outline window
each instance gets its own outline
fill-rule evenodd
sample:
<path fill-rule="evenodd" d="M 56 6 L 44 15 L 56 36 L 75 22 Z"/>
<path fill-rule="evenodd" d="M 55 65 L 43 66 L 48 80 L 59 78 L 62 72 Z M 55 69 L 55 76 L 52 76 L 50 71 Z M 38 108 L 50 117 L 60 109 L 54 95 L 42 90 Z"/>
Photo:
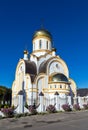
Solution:
<path fill-rule="evenodd" d="M 48 48 L 48 40 L 46 44 L 47 44 L 47 50 Z"/>
<path fill-rule="evenodd" d="M 59 65 L 57 63 L 56 66 L 57 70 L 59 67 Z"/>
<path fill-rule="evenodd" d="M 60 85 L 60 88 L 62 88 L 62 85 Z"/>
<path fill-rule="evenodd" d="M 42 45 L 42 41 L 40 39 L 39 41 L 39 49 L 41 49 Z"/>
<path fill-rule="evenodd" d="M 56 89 L 56 84 L 55 87 Z"/>
<path fill-rule="evenodd" d="M 51 84 L 50 87 L 51 88 L 52 88 Z"/>
<path fill-rule="evenodd" d="M 33 44 L 33 50 L 35 50 L 35 41 Z"/>
<path fill-rule="evenodd" d="M 65 87 L 66 89 L 66 84 Z"/>
<path fill-rule="evenodd" d="M 20 68 L 21 72 L 23 68 L 22 69 L 22 65 Z"/>

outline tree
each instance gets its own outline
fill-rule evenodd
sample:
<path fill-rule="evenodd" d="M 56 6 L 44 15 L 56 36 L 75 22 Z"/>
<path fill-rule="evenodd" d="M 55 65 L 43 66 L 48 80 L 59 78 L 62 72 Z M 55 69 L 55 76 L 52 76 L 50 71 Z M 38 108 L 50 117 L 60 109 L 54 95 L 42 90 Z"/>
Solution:
<path fill-rule="evenodd" d="M 6 101 L 7 103 L 7 104 L 11 105 L 12 90 L 11 89 L 4 86 L 0 86 L 0 105 L 3 100 L 4 105 L 5 103 Z"/>

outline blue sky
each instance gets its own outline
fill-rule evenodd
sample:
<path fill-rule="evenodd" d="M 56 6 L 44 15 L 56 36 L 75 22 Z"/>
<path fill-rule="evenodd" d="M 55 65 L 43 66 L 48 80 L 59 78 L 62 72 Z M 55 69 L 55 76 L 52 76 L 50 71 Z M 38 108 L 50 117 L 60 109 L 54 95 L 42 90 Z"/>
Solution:
<path fill-rule="evenodd" d="M 50 31 L 53 36 L 53 41 L 54 45 L 57 49 L 57 54 L 63 59 L 64 59 L 68 66 L 70 74 L 70 77 L 74 79 L 76 81 L 78 88 L 87 88 L 88 86 L 88 75 L 87 77 L 88 71 L 88 1 L 86 0 L 43 0 L 45 1 L 37 0 L 1 0 L 0 3 L 0 85 L 4 85 L 10 88 L 15 77 L 15 73 L 17 62 L 18 64 L 19 59 L 23 57 L 23 50 L 27 47 L 29 51 L 30 54 L 32 50 L 32 36 L 35 31 L 36 30 L 40 28 L 42 23 L 42 19 L 43 19 L 43 23 L 45 28 Z"/>

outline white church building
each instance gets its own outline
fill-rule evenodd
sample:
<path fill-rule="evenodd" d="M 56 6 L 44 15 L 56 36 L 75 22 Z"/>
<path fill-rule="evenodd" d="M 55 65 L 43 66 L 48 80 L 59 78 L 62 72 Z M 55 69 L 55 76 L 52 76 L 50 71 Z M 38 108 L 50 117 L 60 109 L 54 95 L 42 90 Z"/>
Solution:
<path fill-rule="evenodd" d="M 60 99 L 63 99 L 67 97 L 67 96 L 76 97 L 77 93 L 76 88 L 76 84 L 73 79 L 70 78 L 69 71 L 67 66 L 65 62 L 61 57 L 56 54 L 56 49 L 52 47 L 54 46 L 52 44 L 53 42 L 51 33 L 45 29 L 41 29 L 34 32 L 32 39 L 32 43 L 33 49 L 31 54 L 29 55 L 28 51 L 26 49 L 24 52 L 24 57 L 21 59 L 19 61 L 17 65 L 15 74 L 15 78 L 12 85 L 12 105 L 17 106 L 18 104 L 18 93 L 22 91 L 24 92 L 24 102 L 28 104 L 28 105 L 32 105 L 34 103 L 39 103 L 40 100 L 39 99 L 41 95 L 43 98 L 42 102 L 45 106 L 52 103 L 55 103 L 55 96 L 58 95 Z"/>

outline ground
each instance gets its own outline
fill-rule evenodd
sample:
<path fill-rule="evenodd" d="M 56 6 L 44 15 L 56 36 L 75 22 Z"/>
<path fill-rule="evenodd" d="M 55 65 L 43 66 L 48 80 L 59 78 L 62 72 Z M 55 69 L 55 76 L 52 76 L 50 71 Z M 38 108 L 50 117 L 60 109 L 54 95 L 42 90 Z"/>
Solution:
<path fill-rule="evenodd" d="M 52 130 L 56 129 L 61 130 L 59 129 L 64 130 L 88 130 L 88 111 L 79 111 L 77 112 L 69 112 L 57 113 L 53 114 L 41 115 L 37 115 L 25 117 L 18 118 L 16 119 L 17 118 L 12 118 L 4 119 L 0 120 L 0 130 L 21 130 L 19 129 L 24 130 L 38 130 L 36 129 L 41 130 L 41 129 L 44 130 L 50 130 L 48 129 Z"/>

